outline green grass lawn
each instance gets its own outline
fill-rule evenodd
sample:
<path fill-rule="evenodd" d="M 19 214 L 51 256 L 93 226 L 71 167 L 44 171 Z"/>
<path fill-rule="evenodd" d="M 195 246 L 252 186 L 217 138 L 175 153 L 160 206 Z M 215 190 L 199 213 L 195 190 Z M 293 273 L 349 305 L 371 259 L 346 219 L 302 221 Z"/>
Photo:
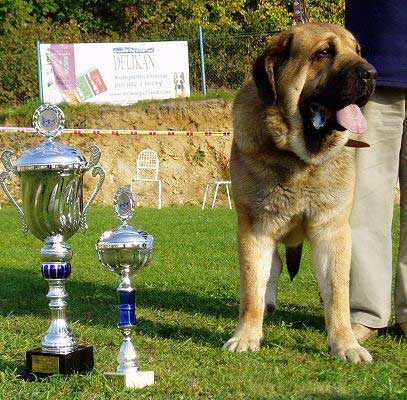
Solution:
<path fill-rule="evenodd" d="M 42 382 L 29 383 L 17 378 L 24 368 L 26 350 L 38 347 L 50 321 L 46 296 L 47 285 L 40 273 L 39 250 L 42 244 L 31 235 L 25 239 L 21 233 L 19 217 L 14 209 L 7 207 L 0 210 L 0 233 L 2 238 L 0 248 L 0 399 L 126 399 L 141 398 L 164 399 L 255 399 L 278 398 L 291 399 L 324 398 L 407 399 L 407 348 L 405 340 L 395 335 L 394 329 L 369 341 L 366 345 L 376 361 L 370 365 L 351 365 L 335 359 L 328 354 L 321 307 L 310 258 L 310 249 L 306 246 L 301 271 L 293 283 L 285 270 L 281 281 L 278 308 L 274 318 L 265 323 L 264 345 L 258 353 L 235 354 L 222 351 L 221 346 L 232 335 L 238 315 L 239 279 L 235 235 L 236 213 L 227 209 L 204 210 L 188 208 L 138 209 L 132 221 L 133 225 L 152 234 L 156 241 L 152 263 L 133 280 L 137 288 L 138 325 L 133 338 L 139 352 L 139 365 L 142 370 L 155 370 L 157 384 L 139 391 L 125 390 L 115 383 L 105 379 L 103 372 L 114 370 L 121 336 L 116 326 L 116 290 L 120 278 L 100 267 L 93 246 L 102 232 L 117 225 L 112 208 L 96 208 L 89 213 L 89 230 L 85 235 L 78 233 L 69 241 L 74 251 L 73 273 L 67 283 L 68 299 L 68 317 L 71 329 L 78 340 L 94 345 L 95 370 L 84 376 L 54 376 Z M 399 238 L 398 225 L 393 228 L 395 248 Z"/>

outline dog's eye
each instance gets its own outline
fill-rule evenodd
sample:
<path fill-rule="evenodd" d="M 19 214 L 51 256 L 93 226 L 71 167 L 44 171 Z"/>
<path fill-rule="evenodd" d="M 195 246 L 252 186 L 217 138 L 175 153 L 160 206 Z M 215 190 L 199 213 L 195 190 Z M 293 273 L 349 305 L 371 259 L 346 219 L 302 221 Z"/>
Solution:
<path fill-rule="evenodd" d="M 329 48 L 325 48 L 327 49 L 320 50 L 316 55 L 316 59 L 320 60 L 331 56 L 332 54 L 332 50 Z"/>

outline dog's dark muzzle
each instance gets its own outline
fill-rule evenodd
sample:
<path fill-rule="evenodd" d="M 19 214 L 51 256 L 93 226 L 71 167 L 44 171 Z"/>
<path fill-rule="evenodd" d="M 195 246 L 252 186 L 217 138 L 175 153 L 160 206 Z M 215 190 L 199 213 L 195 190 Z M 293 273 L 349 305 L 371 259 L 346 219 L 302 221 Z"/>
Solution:
<path fill-rule="evenodd" d="M 376 69 L 370 64 L 368 63 L 364 63 L 357 66 L 356 71 L 358 78 L 363 80 L 364 81 L 375 81 L 377 77 L 377 73 Z"/>
<path fill-rule="evenodd" d="M 358 96 L 354 99 L 355 103 L 361 106 L 365 105 L 369 98 L 372 94 L 374 90 L 376 84 L 377 72 L 375 68 L 370 64 L 366 62 L 366 61 L 356 66 L 355 71 L 356 80 L 357 82 L 354 86 L 355 94 Z M 352 93 L 352 90 L 349 92 Z"/>
<path fill-rule="evenodd" d="M 356 74 L 358 80 L 362 83 L 362 88 L 364 85 L 367 90 L 366 90 L 369 94 L 369 96 L 372 92 L 374 88 L 376 83 L 377 73 L 376 69 L 370 64 L 366 62 L 362 63 L 364 64 L 359 64 L 356 68 L 355 74 Z"/>
<path fill-rule="evenodd" d="M 331 110 L 338 110 L 348 105 L 353 103 L 361 106 L 365 105 L 372 93 L 375 87 L 377 72 L 375 68 L 365 60 L 360 59 L 360 61 L 347 63 L 339 72 L 332 76 L 323 89 L 311 99 L 311 102 L 315 102 L 323 105 Z"/>

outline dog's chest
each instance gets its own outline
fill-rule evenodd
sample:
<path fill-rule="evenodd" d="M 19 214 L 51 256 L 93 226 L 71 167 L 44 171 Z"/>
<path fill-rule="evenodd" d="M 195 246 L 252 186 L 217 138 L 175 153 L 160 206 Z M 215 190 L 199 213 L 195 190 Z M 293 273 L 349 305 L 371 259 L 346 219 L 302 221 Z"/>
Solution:
<path fill-rule="evenodd" d="M 352 187 L 346 177 L 346 171 L 328 170 L 326 169 L 303 171 L 296 173 L 286 179 L 282 179 L 277 175 L 271 176 L 260 189 L 256 197 L 257 203 L 256 207 L 259 212 L 267 214 L 283 221 L 287 221 L 297 216 L 302 216 L 305 218 L 311 218 L 317 215 L 336 208 L 341 204 L 348 204 L 349 200 L 352 196 Z"/>

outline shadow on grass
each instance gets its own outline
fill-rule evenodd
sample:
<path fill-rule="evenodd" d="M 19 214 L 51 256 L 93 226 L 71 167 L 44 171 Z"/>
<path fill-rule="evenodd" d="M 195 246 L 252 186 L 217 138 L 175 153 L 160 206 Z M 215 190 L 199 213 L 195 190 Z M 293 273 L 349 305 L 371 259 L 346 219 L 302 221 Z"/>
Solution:
<path fill-rule="evenodd" d="M 48 318 L 49 314 L 48 301 L 45 296 L 47 291 L 47 285 L 40 273 L 26 270 L 1 267 L 0 272 L 0 315 L 6 316 L 11 314 L 17 316 L 33 315 Z M 109 285 L 68 280 L 66 286 L 69 294 L 67 312 L 69 321 L 79 320 L 83 325 L 94 325 L 112 327 L 116 322 L 116 309 L 117 305 L 116 288 Z M 140 287 L 137 291 L 137 305 L 146 308 L 169 311 L 179 311 L 191 314 L 198 314 L 221 318 L 231 319 L 237 321 L 238 315 L 238 304 L 229 305 L 220 299 L 179 290 L 164 290 L 156 288 Z M 208 329 L 193 326 L 189 327 L 179 323 L 171 324 L 140 319 L 138 329 L 147 336 L 151 337 L 158 336 L 164 338 L 170 338 L 183 341 L 189 339 L 196 343 L 219 347 L 233 332 L 219 334 Z M 300 329 L 309 328 L 324 331 L 323 320 L 318 309 L 295 306 L 295 311 L 281 309 L 277 311 L 275 316 L 264 323 L 278 325 L 283 323 L 294 329 Z"/>
<path fill-rule="evenodd" d="M 266 319 L 265 323 L 276 325 L 283 324 L 288 325 L 290 329 L 302 330 L 306 328 L 311 329 L 322 332 L 326 331 L 325 330 L 325 325 L 324 318 L 317 307 L 306 307 L 296 305 L 296 311 L 289 311 L 282 309 L 277 309 L 274 316 Z"/>
<path fill-rule="evenodd" d="M 194 326 L 182 325 L 178 323 L 174 324 L 170 324 L 154 321 L 155 322 L 142 318 L 138 320 L 137 330 L 145 336 L 151 338 L 172 339 L 181 342 L 189 342 L 189 341 L 202 346 L 220 349 L 226 340 L 231 336 L 232 332 L 228 333 L 222 333 Z"/>
<path fill-rule="evenodd" d="M 0 358 L 0 371 L 12 371 L 18 374 L 19 374 L 23 373 L 25 369 L 25 365 L 24 365 L 19 362 L 9 361 L 5 361 L 4 359 Z"/>

